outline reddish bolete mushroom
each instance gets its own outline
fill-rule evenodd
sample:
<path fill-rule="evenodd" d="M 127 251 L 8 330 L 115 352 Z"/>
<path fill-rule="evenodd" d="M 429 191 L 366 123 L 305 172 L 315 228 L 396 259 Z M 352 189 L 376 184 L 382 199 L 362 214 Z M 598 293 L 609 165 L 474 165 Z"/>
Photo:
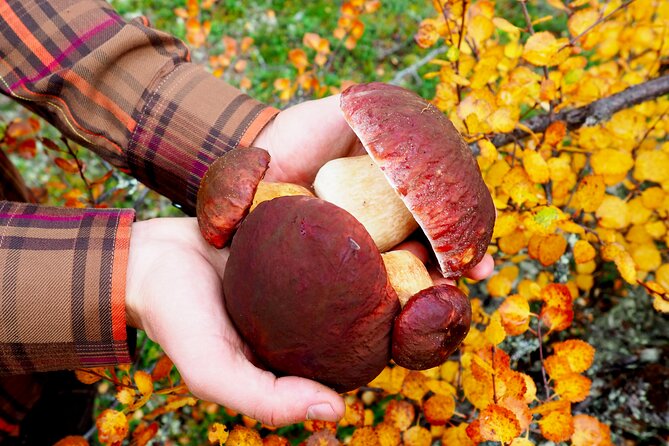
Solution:
<path fill-rule="evenodd" d="M 341 392 L 354 389 L 371 381 L 384 367 L 390 359 L 390 343 L 393 321 L 399 310 L 398 298 L 389 283 L 380 253 L 364 227 L 349 213 L 336 206 L 317 198 L 292 196 L 278 198 L 262 203 L 243 221 L 233 239 L 223 280 L 226 308 L 236 328 L 262 363 L 275 373 L 301 376 L 317 380 Z"/>
<path fill-rule="evenodd" d="M 312 195 L 308 190 L 300 186 L 287 183 L 269 183 L 262 180 L 269 166 L 270 154 L 261 148 L 240 148 L 226 153 L 211 164 L 202 180 L 197 197 L 196 214 L 201 233 L 210 244 L 218 248 L 224 247 L 232 236 L 241 221 L 255 205 L 262 201 L 285 195 Z"/>
<path fill-rule="evenodd" d="M 470 149 L 452 124 L 441 111 L 414 93 L 400 87 L 379 83 L 353 85 L 341 94 L 341 107 L 345 118 L 364 146 L 370 156 L 428 238 L 436 255 L 442 274 L 448 278 L 457 278 L 481 260 L 491 239 L 495 216 L 493 201 Z M 360 169 L 350 167 L 345 160 L 338 160 L 339 167 L 327 166 L 318 174 L 314 185 L 317 195 L 348 210 L 364 223 L 368 219 L 358 209 L 372 208 L 372 203 L 382 199 L 378 194 L 362 196 L 362 205 L 356 197 L 362 193 L 359 184 L 344 177 L 357 178 L 362 176 Z M 404 233 L 381 247 L 401 241 L 409 233 Z M 376 229 L 367 227 L 375 240 Z M 375 174 L 365 173 L 365 178 L 373 178 Z M 351 205 L 351 197 L 358 202 Z M 387 221 L 398 217 L 392 216 Z M 349 187 L 353 190 L 342 190 Z"/>

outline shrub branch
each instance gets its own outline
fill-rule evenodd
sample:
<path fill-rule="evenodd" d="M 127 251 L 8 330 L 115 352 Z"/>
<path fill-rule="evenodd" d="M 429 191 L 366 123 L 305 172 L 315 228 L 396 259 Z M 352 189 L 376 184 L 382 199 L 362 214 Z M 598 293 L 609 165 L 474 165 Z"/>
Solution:
<path fill-rule="evenodd" d="M 553 121 L 564 121 L 570 131 L 585 126 L 591 126 L 607 120 L 615 113 L 623 109 L 669 94 L 669 75 L 664 75 L 628 88 L 618 93 L 608 96 L 581 107 L 565 109 L 557 113 L 538 115 L 521 123 L 535 133 L 543 133 Z M 513 132 L 496 134 L 490 139 L 494 146 L 498 148 L 514 141 L 529 136 L 528 132 L 517 128 Z M 479 150 L 477 144 L 470 145 L 476 154 Z"/>

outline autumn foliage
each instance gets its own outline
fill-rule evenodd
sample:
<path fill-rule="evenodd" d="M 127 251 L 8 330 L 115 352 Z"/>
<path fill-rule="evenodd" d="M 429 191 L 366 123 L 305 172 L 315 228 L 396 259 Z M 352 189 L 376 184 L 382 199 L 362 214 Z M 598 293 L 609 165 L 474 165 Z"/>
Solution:
<path fill-rule="evenodd" d="M 524 0 L 426 0 L 433 12 L 417 21 L 411 49 L 425 57 L 406 69 L 433 85 L 428 99 L 451 119 L 471 146 L 499 213 L 489 251 L 497 262 L 494 275 L 482 284 L 463 279 L 457 285 L 471 297 L 474 325 L 459 351 L 441 366 L 421 373 L 390 365 L 366 387 L 346 394 L 347 414 L 339 424 L 314 421 L 280 431 L 189 395 L 168 358 L 160 354 L 145 370 L 135 366 L 78 371 L 79 380 L 99 386 L 115 397 L 97 415 L 95 439 L 103 444 L 148 444 L 173 417 L 185 416 L 205 424 L 198 437 L 216 445 L 339 445 L 428 445 L 439 439 L 446 445 L 472 445 L 487 441 L 516 446 L 566 442 L 575 446 L 612 444 L 610 422 L 582 411 L 593 385 L 589 372 L 599 353 L 583 339 L 588 323 L 583 310 L 594 305 L 603 288 L 617 299 L 629 299 L 632 291 L 658 312 L 669 312 L 669 268 L 667 220 L 669 216 L 669 100 L 666 95 L 649 96 L 637 105 L 621 106 L 613 114 L 588 116 L 576 126 L 564 112 L 582 107 L 666 74 L 669 55 L 669 2 L 658 0 L 547 0 L 538 4 Z M 271 89 L 277 106 L 336 93 L 351 83 L 370 79 L 335 77 L 342 54 L 354 52 L 366 33 L 366 27 L 384 8 L 383 1 L 351 0 L 335 4 L 336 23 L 329 29 L 312 29 L 286 54 L 284 71 L 256 86 L 251 74 L 257 50 L 252 36 L 227 35 L 212 43 L 212 12 L 219 2 L 190 0 L 173 12 L 185 25 L 185 40 L 213 73 L 249 91 Z M 40 152 L 47 153 L 46 182 L 31 189 L 37 201 L 74 207 L 119 205 L 131 188 L 144 201 L 149 193 L 103 163 L 90 167 L 77 146 L 44 132 L 41 121 L 29 116 L 3 124 L 2 148 L 18 160 L 31 160 Z M 84 437 L 67 437 L 59 445 L 88 445 Z M 538 116 L 546 117 L 545 126 L 531 127 L 528 120 Z M 268 10 L 263 20 L 272 21 L 280 12 Z M 394 74 L 378 68 L 379 75 Z"/>

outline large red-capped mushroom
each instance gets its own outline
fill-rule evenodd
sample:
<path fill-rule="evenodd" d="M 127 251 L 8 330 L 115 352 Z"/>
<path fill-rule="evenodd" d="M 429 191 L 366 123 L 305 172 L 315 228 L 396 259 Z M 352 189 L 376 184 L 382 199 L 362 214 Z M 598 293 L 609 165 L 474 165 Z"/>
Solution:
<path fill-rule="evenodd" d="M 260 204 L 241 224 L 232 242 L 223 281 L 226 309 L 238 331 L 262 363 L 277 374 L 301 376 L 317 380 L 341 392 L 352 390 L 371 381 L 390 360 L 392 322 L 400 309 L 398 299 L 388 280 L 385 268 L 379 252 L 364 227 L 346 211 L 320 199 L 294 196 L 277 198 Z"/>
<path fill-rule="evenodd" d="M 381 83 L 353 85 L 341 94 L 341 108 L 345 118 L 362 143 L 371 158 L 371 162 L 338 159 L 326 164 L 318 173 L 314 186 L 318 196 L 348 210 L 362 222 L 383 251 L 400 242 L 416 227 L 411 221 L 412 216 L 422 229 L 431 244 L 444 277 L 456 279 L 482 259 L 491 240 L 495 217 L 494 205 L 472 152 L 448 118 L 435 107 L 414 93 L 403 88 Z M 387 226 L 397 226 L 405 229 L 392 232 L 394 238 L 386 239 Z M 393 210 L 404 205 L 410 213 Z M 375 203 L 385 203 L 379 209 Z M 385 188 L 386 192 L 376 191 Z"/>

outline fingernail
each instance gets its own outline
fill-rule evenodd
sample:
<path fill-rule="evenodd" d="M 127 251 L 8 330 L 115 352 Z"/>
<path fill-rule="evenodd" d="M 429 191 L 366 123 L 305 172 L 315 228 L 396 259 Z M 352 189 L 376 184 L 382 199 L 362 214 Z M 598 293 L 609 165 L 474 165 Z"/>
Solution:
<path fill-rule="evenodd" d="M 307 420 L 332 421 L 338 421 L 339 417 L 337 417 L 332 407 L 329 403 L 320 403 L 308 407 L 306 417 Z"/>

